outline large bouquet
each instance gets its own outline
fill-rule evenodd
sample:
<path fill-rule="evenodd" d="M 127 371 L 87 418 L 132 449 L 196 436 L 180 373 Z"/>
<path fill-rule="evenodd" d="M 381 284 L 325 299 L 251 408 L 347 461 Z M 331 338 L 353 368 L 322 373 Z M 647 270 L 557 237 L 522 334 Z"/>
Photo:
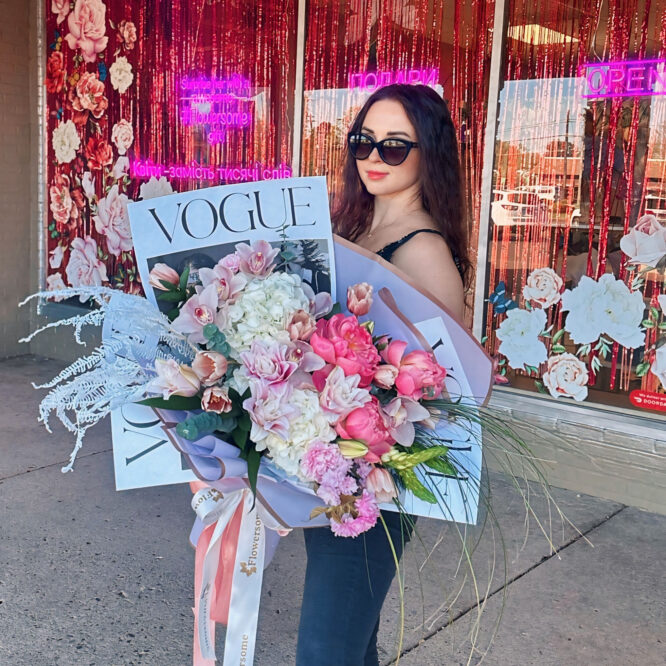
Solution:
<path fill-rule="evenodd" d="M 327 293 L 316 294 L 297 274 L 275 270 L 280 250 L 261 240 L 251 245 L 240 243 L 212 269 L 201 268 L 196 282 L 161 262 L 151 270 L 151 284 L 162 292 L 157 299 L 176 305 L 168 314 L 173 329 L 185 337 L 193 352 L 188 360 L 173 356 L 155 359 L 154 376 L 145 389 L 162 395 L 144 403 L 164 409 L 185 409 L 195 411 L 175 427 L 179 437 L 194 441 L 210 433 L 235 444 L 248 464 L 248 477 L 254 490 L 261 456 L 265 456 L 272 466 L 314 489 L 325 506 L 314 509 L 314 514 L 325 513 L 336 536 L 355 537 L 374 526 L 379 516 L 378 505 L 398 498 L 397 487 L 403 486 L 425 501 L 436 503 L 438 497 L 419 480 L 414 468 L 423 465 L 453 476 L 456 469 L 433 433 L 435 406 L 445 391 L 446 370 L 425 349 L 406 352 L 407 342 L 382 335 L 373 337 L 373 321 L 358 321 L 371 310 L 373 288 L 365 282 L 348 287 L 346 307 L 351 314 L 345 316 Z"/>

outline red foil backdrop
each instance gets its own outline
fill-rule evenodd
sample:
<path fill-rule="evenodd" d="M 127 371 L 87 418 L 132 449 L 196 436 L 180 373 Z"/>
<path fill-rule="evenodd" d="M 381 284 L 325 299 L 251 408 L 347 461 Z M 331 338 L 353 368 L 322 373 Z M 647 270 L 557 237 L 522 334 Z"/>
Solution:
<path fill-rule="evenodd" d="M 126 213 L 127 201 L 140 197 L 225 183 L 290 174 L 279 166 L 291 164 L 296 21 L 296 0 L 243 2 L 239 0 L 74 0 L 45 0 L 46 32 L 46 108 L 48 209 L 45 229 L 48 254 L 47 285 L 50 290 L 62 284 L 110 284 L 129 291 L 139 291 Z M 211 93 L 220 96 L 213 103 L 213 111 L 244 113 L 246 122 L 234 125 L 186 120 L 182 108 L 210 111 Z M 150 188 L 140 189 L 153 176 Z M 185 79 L 196 82 L 187 87 Z"/>
<path fill-rule="evenodd" d="M 315 0 L 308 3 L 307 16 L 302 175 L 328 175 L 330 192 L 335 196 L 348 127 L 365 100 L 377 86 L 388 82 L 426 83 L 436 88 L 447 101 L 459 132 L 461 157 L 463 163 L 473 262 L 476 254 L 481 187 L 483 144 L 487 103 L 494 3 L 471 0 L 432 0 L 428 2 L 410 2 L 406 0 L 354 0 L 350 2 Z"/>
<path fill-rule="evenodd" d="M 588 376 L 588 400 L 629 407 L 628 393 L 635 388 L 663 392 L 666 387 L 666 359 L 659 360 L 654 345 L 666 327 L 657 296 L 664 293 L 664 270 L 644 271 L 628 264 L 630 257 L 619 248 L 622 236 L 628 237 L 643 213 L 655 214 L 654 230 L 666 224 L 666 116 L 663 96 L 625 96 L 608 99 L 583 99 L 579 67 L 589 64 L 666 58 L 666 3 L 647 0 L 579 0 L 574 3 L 531 3 L 524 0 L 511 3 L 495 159 L 487 306 L 485 328 L 489 352 L 497 354 L 501 345 L 496 332 L 507 317 L 496 305 L 510 297 L 523 309 L 527 304 L 522 292 L 532 271 L 548 267 L 560 276 L 566 288 L 573 289 L 585 275 L 597 281 L 606 273 L 642 294 L 645 306 L 645 345 L 629 349 L 611 337 L 584 350 L 567 334 L 555 343 L 544 337 L 549 356 L 571 352 L 584 362 Z M 531 369 L 502 371 L 517 387 L 547 390 L 549 365 L 544 362 Z M 565 320 L 560 303 L 548 309 L 546 326 L 557 332 Z M 508 360 L 499 354 L 498 359 L 506 369 Z M 579 372 L 572 361 L 567 372 Z"/>

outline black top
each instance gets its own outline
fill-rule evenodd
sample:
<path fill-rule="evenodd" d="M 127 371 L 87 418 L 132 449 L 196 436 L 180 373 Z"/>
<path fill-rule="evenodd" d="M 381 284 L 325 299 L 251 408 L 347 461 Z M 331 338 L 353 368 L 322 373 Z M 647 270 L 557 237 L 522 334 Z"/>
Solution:
<path fill-rule="evenodd" d="M 388 244 L 376 252 L 379 256 L 388 261 L 391 262 L 392 257 L 396 250 L 407 242 L 416 235 L 420 233 L 433 233 L 443 237 L 442 233 L 437 230 L 427 228 L 423 228 L 410 232 L 398 240 Z M 458 256 L 453 253 L 453 260 L 462 278 L 463 275 L 463 270 Z"/>

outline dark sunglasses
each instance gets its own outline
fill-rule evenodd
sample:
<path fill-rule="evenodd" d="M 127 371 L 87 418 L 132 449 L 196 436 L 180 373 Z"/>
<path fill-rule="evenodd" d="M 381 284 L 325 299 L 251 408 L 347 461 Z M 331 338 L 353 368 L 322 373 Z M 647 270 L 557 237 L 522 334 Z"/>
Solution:
<path fill-rule="evenodd" d="M 351 154 L 355 159 L 362 160 L 367 159 L 375 148 L 376 148 L 382 161 L 391 166 L 397 166 L 404 162 L 412 148 L 418 148 L 418 143 L 403 139 L 397 138 L 387 138 L 377 142 L 367 135 L 360 133 L 350 133 L 347 138 L 348 146 Z"/>

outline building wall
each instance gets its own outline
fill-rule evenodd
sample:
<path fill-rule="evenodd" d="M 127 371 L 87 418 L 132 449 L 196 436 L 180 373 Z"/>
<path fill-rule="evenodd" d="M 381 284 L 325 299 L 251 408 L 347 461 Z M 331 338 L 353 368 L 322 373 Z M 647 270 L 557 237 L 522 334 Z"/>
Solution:
<path fill-rule="evenodd" d="M 28 331 L 29 309 L 17 310 L 17 303 L 29 293 L 31 284 L 31 228 L 34 219 L 31 214 L 31 120 L 36 110 L 32 103 L 32 72 L 35 61 L 31 48 L 30 3 L 23 0 L 0 0 L 0 104 L 0 236 L 3 240 L 0 244 L 0 358 L 26 353 L 28 349 L 17 340 Z"/>

